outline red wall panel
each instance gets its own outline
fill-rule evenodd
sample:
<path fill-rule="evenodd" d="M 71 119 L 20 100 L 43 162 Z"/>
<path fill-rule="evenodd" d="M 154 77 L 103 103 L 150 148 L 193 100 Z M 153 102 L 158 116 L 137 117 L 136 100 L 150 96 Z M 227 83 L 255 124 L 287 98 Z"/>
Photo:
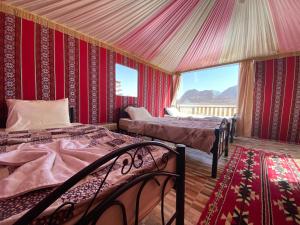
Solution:
<path fill-rule="evenodd" d="M 80 41 L 80 90 L 80 117 L 79 121 L 82 123 L 88 123 L 88 116 L 89 114 L 88 109 L 89 111 L 88 102 L 88 46 L 86 42 L 82 41 Z"/>
<path fill-rule="evenodd" d="M 2 13 L 0 13 L 0 104 L 1 108 L 0 121 L 2 128 L 4 123 L 3 119 L 6 113 L 5 104 L 5 98 L 42 99 L 47 100 L 54 99 L 69 98 L 70 105 L 75 109 L 75 117 L 76 121 L 84 123 L 94 123 L 115 121 L 117 118 L 117 109 L 129 104 L 132 105 L 145 106 L 153 116 L 163 116 L 163 108 L 170 105 L 171 75 L 163 73 L 147 65 L 138 62 L 128 57 L 107 49 L 90 44 L 84 41 L 21 18 Z M 115 62 L 138 70 L 138 97 L 115 96 Z M 5 55 L 5 48 L 14 50 L 8 53 L 13 56 L 11 64 L 5 64 L 3 60 L 9 57 Z M 13 65 L 13 73 L 4 72 Z M 14 82 L 8 82 L 11 78 L 12 75 Z"/>
<path fill-rule="evenodd" d="M 56 90 L 56 99 L 61 99 L 65 97 L 65 92 L 64 85 L 65 81 L 64 72 L 64 37 L 63 33 L 59 32 L 60 31 L 55 31 L 55 44 L 54 48 L 55 54 L 54 60 L 55 58 L 55 78 L 56 84 L 55 82 Z"/>
<path fill-rule="evenodd" d="M 35 75 L 34 48 L 35 50 L 34 43 L 34 39 L 35 39 L 34 35 L 35 25 L 33 22 L 23 19 L 22 22 L 22 36 L 21 34 L 22 40 L 22 67 L 21 65 L 22 75 L 23 99 L 26 99 L 31 100 L 36 99 L 35 86 Z"/>
<path fill-rule="evenodd" d="M 252 135 L 259 138 L 278 140 L 286 142 L 296 143 L 300 143 L 299 136 L 300 132 L 300 58 L 298 55 L 297 57 L 290 57 L 265 61 L 256 62 L 255 87 L 253 114 Z"/>

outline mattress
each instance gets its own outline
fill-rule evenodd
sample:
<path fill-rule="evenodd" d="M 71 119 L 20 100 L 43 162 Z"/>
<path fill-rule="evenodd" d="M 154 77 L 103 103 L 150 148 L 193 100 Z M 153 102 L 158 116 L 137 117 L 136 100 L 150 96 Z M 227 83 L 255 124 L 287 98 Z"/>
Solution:
<path fill-rule="evenodd" d="M 92 162 L 101 157 L 124 146 L 143 141 L 140 139 L 131 137 L 126 135 L 110 132 L 104 127 L 92 125 L 76 125 L 71 127 L 32 131 L 4 132 L 0 132 L 0 224 L 12 224 L 19 218 L 29 209 L 35 206 L 39 201 L 45 197 L 55 188 L 61 184 L 67 179 Z M 81 216 L 90 200 L 94 195 L 100 183 L 103 179 L 110 164 L 108 163 L 81 181 L 75 186 L 64 194 L 56 201 L 35 220 L 35 224 L 43 224 L 54 211 L 57 207 L 66 202 L 73 202 L 75 205 L 75 209 L 71 218 L 66 219 L 63 212 L 58 219 L 60 224 L 73 224 Z M 142 149 L 141 153 L 144 161 L 142 168 L 134 168 L 127 174 L 122 174 L 121 171 L 125 157 L 121 157 L 114 166 L 109 176 L 106 180 L 97 197 L 97 203 L 107 196 L 119 186 L 126 182 L 141 171 L 150 171 L 155 169 L 155 165 L 149 152 Z M 160 199 L 160 189 L 155 182 L 150 183 L 146 187 L 144 191 L 149 193 L 142 195 L 141 204 L 140 217 L 145 216 L 157 203 Z M 135 196 L 137 192 L 138 186 L 137 185 L 120 197 L 129 210 L 127 211 L 128 223 L 132 224 L 134 217 Z M 120 209 L 112 207 L 98 222 L 100 224 L 119 224 L 118 221 L 122 224 Z M 151 147 L 151 152 L 158 165 L 164 164 L 162 158 L 166 151 L 158 147 Z M 175 171 L 176 166 L 174 157 L 170 157 L 165 170 L 170 171 Z M 172 188 L 170 183 L 168 189 Z M 163 178 L 158 178 L 162 182 Z"/>
<path fill-rule="evenodd" d="M 175 143 L 184 144 L 190 147 L 194 148 L 210 153 L 214 143 L 215 139 L 215 129 L 220 127 L 221 120 L 203 120 L 199 119 L 195 120 L 184 119 L 180 118 L 165 117 L 163 118 L 155 118 L 146 121 L 125 119 L 121 118 L 119 122 L 119 129 L 132 133 L 148 136 Z"/>

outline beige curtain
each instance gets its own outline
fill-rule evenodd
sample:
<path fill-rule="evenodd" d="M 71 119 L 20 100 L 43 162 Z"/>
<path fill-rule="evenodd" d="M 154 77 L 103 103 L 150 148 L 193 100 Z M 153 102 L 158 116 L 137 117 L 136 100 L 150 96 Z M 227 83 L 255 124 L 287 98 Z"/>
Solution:
<path fill-rule="evenodd" d="M 171 106 L 175 106 L 176 104 L 176 99 L 177 93 L 180 87 L 181 81 L 181 75 L 180 73 L 176 73 L 173 75 L 172 84 L 171 100 Z"/>
<path fill-rule="evenodd" d="M 238 99 L 238 108 L 237 113 L 238 111 L 237 128 L 237 135 L 247 137 L 251 137 L 252 121 L 253 98 L 254 89 L 255 71 L 254 65 L 254 61 L 245 61 L 240 64 L 239 76 Z"/>

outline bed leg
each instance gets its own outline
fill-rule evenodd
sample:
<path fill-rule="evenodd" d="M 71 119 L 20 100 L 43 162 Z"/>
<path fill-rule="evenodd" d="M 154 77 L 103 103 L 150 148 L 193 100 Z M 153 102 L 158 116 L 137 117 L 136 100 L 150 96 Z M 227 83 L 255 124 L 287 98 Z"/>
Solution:
<path fill-rule="evenodd" d="M 179 154 L 176 159 L 176 172 L 179 176 L 176 180 L 176 225 L 184 225 L 184 213 L 185 193 L 185 145 L 178 144 L 177 146 L 176 144 L 176 149 Z"/>
<path fill-rule="evenodd" d="M 230 125 L 231 127 L 230 123 L 228 123 L 226 129 L 225 144 L 225 157 L 227 157 L 228 156 L 229 144 L 230 128 Z"/>
<path fill-rule="evenodd" d="M 219 140 L 220 135 L 219 133 L 219 129 L 215 129 L 215 138 L 216 138 L 214 143 L 213 146 L 212 150 L 213 154 L 212 167 L 212 175 L 211 173 L 212 178 L 216 178 L 217 176 L 218 159 Z"/>
<path fill-rule="evenodd" d="M 234 121 L 232 120 L 230 132 L 230 143 L 233 143 L 233 139 L 234 129 Z"/>

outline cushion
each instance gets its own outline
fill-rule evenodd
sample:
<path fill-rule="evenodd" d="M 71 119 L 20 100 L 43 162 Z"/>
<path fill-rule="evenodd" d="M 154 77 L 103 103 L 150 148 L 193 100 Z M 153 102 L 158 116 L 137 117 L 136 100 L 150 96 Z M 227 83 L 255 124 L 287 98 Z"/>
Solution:
<path fill-rule="evenodd" d="M 56 128 L 63 127 L 71 125 L 69 115 L 69 108 L 68 99 L 64 99 L 51 101 L 37 100 L 32 101 L 26 100 L 7 99 L 6 101 L 8 109 L 8 117 L 6 123 L 6 130 L 11 131 L 30 130 L 39 129 Z"/>
<path fill-rule="evenodd" d="M 178 110 L 177 108 L 173 107 L 168 107 L 170 108 L 165 108 L 166 111 L 168 115 L 173 116 L 179 116 L 181 114 Z"/>
<path fill-rule="evenodd" d="M 125 110 L 128 114 L 131 119 L 134 120 L 149 120 L 153 118 L 151 114 L 143 107 L 138 107 L 140 108 L 130 106 L 125 109 Z"/>

